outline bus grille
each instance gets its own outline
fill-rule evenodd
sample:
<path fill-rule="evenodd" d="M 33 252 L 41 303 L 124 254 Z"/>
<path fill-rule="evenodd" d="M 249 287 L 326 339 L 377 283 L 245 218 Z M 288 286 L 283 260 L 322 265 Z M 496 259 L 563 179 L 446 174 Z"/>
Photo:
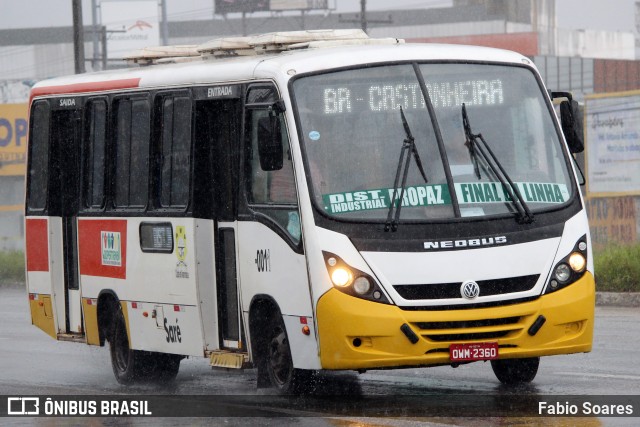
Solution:
<path fill-rule="evenodd" d="M 461 298 L 461 282 L 453 283 L 428 284 L 408 285 L 396 285 L 392 286 L 401 297 L 407 300 L 419 300 L 452 299 Z M 477 281 L 480 288 L 480 296 L 488 296 L 527 291 L 532 289 L 538 281 L 539 275 L 529 275 L 516 277 Z"/>
<path fill-rule="evenodd" d="M 417 322 L 412 324 L 419 330 L 422 336 L 434 342 L 455 341 L 461 341 L 502 338 L 513 332 L 521 331 L 524 325 L 520 323 L 521 317 L 506 317 L 508 318 L 486 319 L 463 321 L 431 322 Z"/>

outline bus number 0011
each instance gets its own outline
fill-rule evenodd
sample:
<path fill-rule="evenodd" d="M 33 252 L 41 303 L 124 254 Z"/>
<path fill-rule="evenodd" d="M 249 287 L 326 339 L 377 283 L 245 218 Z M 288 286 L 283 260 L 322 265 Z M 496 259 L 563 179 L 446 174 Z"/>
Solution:
<path fill-rule="evenodd" d="M 257 250 L 255 262 L 257 266 L 258 272 L 264 272 L 271 271 L 270 254 L 270 249 L 265 249 L 263 250 Z"/>

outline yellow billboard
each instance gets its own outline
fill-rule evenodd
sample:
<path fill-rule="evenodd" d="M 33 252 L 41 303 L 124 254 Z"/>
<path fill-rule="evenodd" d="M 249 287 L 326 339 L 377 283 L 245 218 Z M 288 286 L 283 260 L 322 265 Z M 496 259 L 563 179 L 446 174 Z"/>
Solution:
<path fill-rule="evenodd" d="M 27 120 L 28 114 L 28 104 L 0 104 L 0 176 L 15 175 L 25 175 L 27 138 L 28 128 Z"/>

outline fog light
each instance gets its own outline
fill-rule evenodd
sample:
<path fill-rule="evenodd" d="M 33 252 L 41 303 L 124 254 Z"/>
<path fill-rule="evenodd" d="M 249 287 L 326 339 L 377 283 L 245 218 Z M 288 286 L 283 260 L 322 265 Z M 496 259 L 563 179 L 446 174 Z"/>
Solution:
<path fill-rule="evenodd" d="M 357 278 L 354 282 L 353 287 L 356 293 L 360 294 L 361 295 L 367 294 L 370 290 L 371 288 L 371 284 L 369 280 L 365 277 L 361 277 L 363 276 Z"/>
<path fill-rule="evenodd" d="M 572 270 L 578 273 L 579 273 L 583 272 L 586 267 L 586 260 L 584 256 L 580 253 L 576 252 L 574 252 L 570 255 L 569 260 L 569 264 Z"/>
<path fill-rule="evenodd" d="M 352 273 L 348 270 L 344 268 L 336 268 L 331 275 L 331 279 L 334 285 L 340 287 L 345 287 L 351 284 L 353 280 Z"/>
<path fill-rule="evenodd" d="M 570 267 L 566 264 L 562 263 L 557 266 L 555 270 L 555 275 L 558 281 L 562 283 L 563 283 L 569 280 L 571 275 L 571 271 Z"/>
<path fill-rule="evenodd" d="M 580 242 L 578 246 L 579 250 L 584 251 L 587 249 L 587 245 L 586 242 L 582 241 L 583 242 Z"/>

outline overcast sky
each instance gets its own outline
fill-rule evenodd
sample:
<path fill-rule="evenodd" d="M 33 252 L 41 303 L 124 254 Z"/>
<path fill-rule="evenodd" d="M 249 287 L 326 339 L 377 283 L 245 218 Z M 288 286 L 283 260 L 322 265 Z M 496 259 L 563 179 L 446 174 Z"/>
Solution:
<path fill-rule="evenodd" d="M 557 17 L 559 28 L 590 29 L 633 32 L 635 24 L 635 0 L 556 0 Z M 57 26 L 68 26 L 72 25 L 71 12 L 71 0 L 0 0 L 0 29 Z M 214 0 L 166 0 L 169 20 L 185 20 L 211 18 Z M 453 0 L 395 0 L 391 2 L 387 0 L 367 0 L 367 10 L 388 10 L 390 2 L 395 9 L 404 9 L 434 7 L 445 7 L 451 4 Z M 336 4 L 336 12 L 359 11 L 361 0 L 329 0 L 331 5 Z M 91 25 L 91 0 L 83 0 L 84 24 Z"/>

